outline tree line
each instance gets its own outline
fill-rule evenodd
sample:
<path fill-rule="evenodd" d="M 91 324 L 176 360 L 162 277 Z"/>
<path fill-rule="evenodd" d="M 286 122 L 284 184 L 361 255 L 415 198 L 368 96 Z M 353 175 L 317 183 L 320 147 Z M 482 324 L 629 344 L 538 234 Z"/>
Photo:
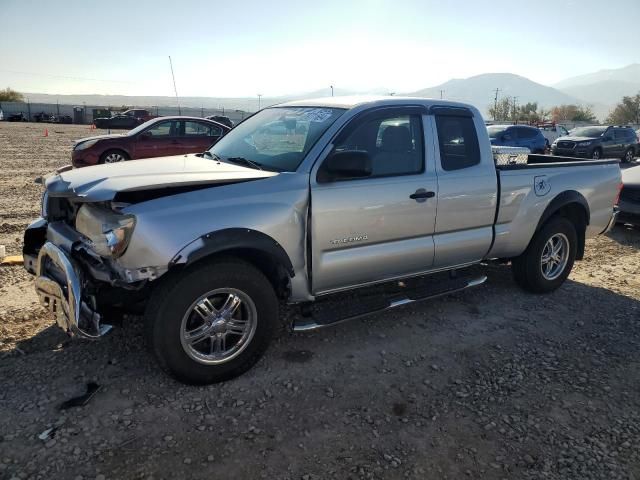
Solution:
<path fill-rule="evenodd" d="M 539 108 L 537 102 L 530 102 L 518 106 L 514 98 L 507 97 L 495 102 L 489 109 L 489 114 L 493 120 L 500 121 L 530 123 L 535 123 L 551 121 L 560 122 L 597 122 L 596 117 L 591 108 L 592 107 L 572 104 L 564 104 L 547 109 Z M 640 92 L 634 96 L 624 96 L 621 102 L 617 104 L 605 120 L 608 124 L 620 125 L 629 124 L 640 124 Z"/>
<path fill-rule="evenodd" d="M 589 106 L 585 106 L 570 104 L 561 105 L 546 109 L 539 107 L 537 102 L 528 102 L 525 104 L 519 105 L 512 99 L 508 97 L 496 102 L 489 109 L 489 114 L 491 118 L 497 121 L 522 122 L 525 123 L 538 123 L 552 121 L 560 122 L 565 121 L 578 122 L 576 121 L 595 122 L 596 118 L 592 110 Z"/>

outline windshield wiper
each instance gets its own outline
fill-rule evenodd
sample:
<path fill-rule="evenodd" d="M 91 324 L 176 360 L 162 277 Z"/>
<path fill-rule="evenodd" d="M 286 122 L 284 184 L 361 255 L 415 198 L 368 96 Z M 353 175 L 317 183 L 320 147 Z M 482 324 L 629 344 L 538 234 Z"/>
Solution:
<path fill-rule="evenodd" d="M 233 163 L 236 163 L 245 165 L 255 169 L 264 170 L 263 166 L 260 163 L 247 159 L 243 157 L 227 157 L 225 160 L 229 161 Z"/>
<path fill-rule="evenodd" d="M 217 161 L 221 161 L 221 158 L 217 155 L 208 151 L 204 151 L 202 154 L 203 157 L 207 157 Z"/>

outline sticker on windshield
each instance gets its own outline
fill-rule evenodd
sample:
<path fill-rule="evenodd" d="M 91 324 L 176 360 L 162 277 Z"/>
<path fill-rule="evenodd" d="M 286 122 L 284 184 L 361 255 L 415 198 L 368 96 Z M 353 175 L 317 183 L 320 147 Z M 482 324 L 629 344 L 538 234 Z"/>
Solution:
<path fill-rule="evenodd" d="M 299 116 L 299 120 L 303 120 L 311 122 L 323 122 L 330 118 L 333 113 L 331 109 L 315 108 L 310 109 L 304 109 Z"/>

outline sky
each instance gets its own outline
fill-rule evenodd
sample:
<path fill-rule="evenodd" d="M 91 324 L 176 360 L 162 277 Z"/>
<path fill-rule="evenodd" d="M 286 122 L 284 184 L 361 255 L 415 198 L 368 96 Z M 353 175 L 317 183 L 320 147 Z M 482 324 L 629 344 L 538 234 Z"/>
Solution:
<path fill-rule="evenodd" d="M 639 62 L 638 28 L 623 28 L 623 24 L 640 26 L 640 0 L 619 0 L 608 4 L 598 0 L 443 0 L 323 0 L 319 1 L 259 0 L 179 0 L 110 0 L 106 2 L 70 0 L 58 1 L 0 0 L 0 88 L 10 87 L 23 92 L 67 94 L 174 95 L 168 56 L 172 57 L 179 96 L 235 97 L 288 95 L 319 90 L 331 86 L 364 92 L 378 88 L 402 94 L 437 85 L 453 78 L 464 78 L 483 73 L 510 72 L 550 85 L 568 77 Z"/>

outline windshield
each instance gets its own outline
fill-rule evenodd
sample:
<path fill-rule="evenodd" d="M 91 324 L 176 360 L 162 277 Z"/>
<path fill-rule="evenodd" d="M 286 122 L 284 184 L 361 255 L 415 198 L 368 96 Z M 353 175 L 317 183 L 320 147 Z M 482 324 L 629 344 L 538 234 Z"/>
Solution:
<path fill-rule="evenodd" d="M 490 138 L 497 138 L 502 136 L 506 130 L 506 127 L 496 126 L 492 126 L 487 128 L 488 132 Z"/>
<path fill-rule="evenodd" d="M 602 135 L 606 131 L 608 127 L 605 126 L 601 127 L 582 127 L 573 129 L 570 133 L 572 136 L 583 137 L 598 137 Z"/>
<path fill-rule="evenodd" d="M 151 125 L 158 122 L 155 120 L 151 120 L 153 121 L 149 121 L 145 122 L 131 130 L 126 133 L 127 136 L 135 135 L 146 129 Z"/>
<path fill-rule="evenodd" d="M 318 139 L 345 111 L 344 109 L 317 107 L 273 107 L 261 111 L 239 124 L 211 148 L 209 152 L 222 160 L 234 163 L 253 164 L 267 170 L 282 171 L 295 171 L 306 155 Z"/>

